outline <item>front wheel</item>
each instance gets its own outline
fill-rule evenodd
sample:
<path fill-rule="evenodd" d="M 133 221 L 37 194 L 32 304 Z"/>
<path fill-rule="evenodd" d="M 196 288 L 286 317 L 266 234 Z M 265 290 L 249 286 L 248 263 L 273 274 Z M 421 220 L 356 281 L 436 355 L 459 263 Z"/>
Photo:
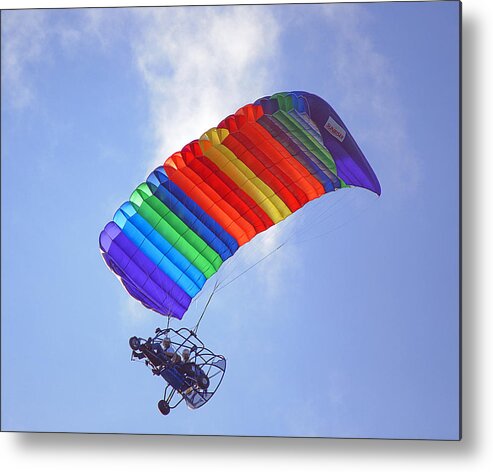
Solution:
<path fill-rule="evenodd" d="M 161 414 L 165 415 L 165 416 L 169 414 L 170 412 L 170 407 L 168 403 L 164 400 L 160 400 L 158 403 L 158 408 Z"/>
<path fill-rule="evenodd" d="M 134 351 L 139 349 L 140 347 L 140 339 L 134 336 L 129 339 L 129 344 L 131 349 L 134 350 Z"/>

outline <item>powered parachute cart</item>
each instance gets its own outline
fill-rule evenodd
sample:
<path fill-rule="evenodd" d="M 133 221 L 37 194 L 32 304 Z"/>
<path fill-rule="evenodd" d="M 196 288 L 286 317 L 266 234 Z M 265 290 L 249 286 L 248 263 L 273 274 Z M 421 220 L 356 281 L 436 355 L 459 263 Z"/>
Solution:
<path fill-rule="evenodd" d="M 193 331 L 183 328 L 176 330 L 171 328 L 163 329 L 157 328 L 154 336 L 146 340 L 135 336 L 129 339 L 129 343 L 132 350 L 131 360 L 143 362 L 150 369 L 154 375 L 162 377 L 166 383 L 163 398 L 158 403 L 158 409 L 163 415 L 167 415 L 184 400 L 190 409 L 198 409 L 211 399 L 222 381 L 226 367 L 226 359 L 221 355 L 216 355 L 203 344 Z"/>

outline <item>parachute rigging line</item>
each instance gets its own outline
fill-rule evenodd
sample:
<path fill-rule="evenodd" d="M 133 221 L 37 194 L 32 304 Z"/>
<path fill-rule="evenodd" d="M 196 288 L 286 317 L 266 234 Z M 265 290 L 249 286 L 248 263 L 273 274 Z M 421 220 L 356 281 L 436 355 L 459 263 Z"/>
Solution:
<path fill-rule="evenodd" d="M 299 228 L 294 219 L 285 237 L 285 239 L 282 243 L 256 262 L 250 265 L 240 273 L 229 280 L 227 275 L 217 284 L 217 290 L 214 286 L 214 292 L 222 290 L 256 266 L 279 250 L 280 248 L 289 243 L 302 244 L 324 236 L 333 232 L 351 222 L 356 216 L 318 235 L 296 240 L 299 237 L 304 235 L 309 231 L 305 228 Z M 326 221 L 336 213 L 347 206 L 347 198 L 330 199 L 326 208 L 320 212 L 318 222 Z M 317 209 L 322 206 L 325 200 L 324 198 L 318 198 L 311 210 Z M 354 194 L 349 195 L 350 202 L 355 200 Z M 227 261 L 232 266 L 232 258 Z M 362 213 L 367 207 L 361 209 L 359 213 Z M 343 201 L 346 201 L 346 205 L 341 206 Z M 228 275 L 232 275 L 233 271 Z M 289 225 L 288 221 L 285 222 Z"/>
<path fill-rule="evenodd" d="M 332 233 L 337 230 L 347 225 L 358 218 L 361 214 L 370 208 L 371 203 L 368 202 L 355 213 L 348 218 L 346 220 L 324 232 L 303 238 L 298 240 L 293 240 L 293 242 L 297 244 L 301 244 L 312 241 Z M 346 208 L 341 206 L 338 210 L 330 215 L 327 215 L 319 221 L 319 223 L 327 221 L 329 217 L 337 213 L 342 209 Z M 356 198 L 354 194 L 351 194 L 349 202 L 350 203 L 356 202 Z M 304 231 L 294 236 L 298 237 L 306 234 L 306 231 Z"/>
<path fill-rule="evenodd" d="M 247 266 L 248 267 L 239 274 L 228 280 L 234 273 L 235 269 L 233 268 L 228 274 L 225 269 L 233 266 L 239 262 L 242 256 L 247 253 L 244 252 L 235 258 L 230 258 L 225 264 L 222 269 L 222 279 L 218 285 L 218 291 L 227 286 L 239 278 L 244 274 L 264 260 L 268 258 L 283 246 L 291 242 L 296 242 L 295 239 L 307 231 L 304 227 L 299 227 L 300 219 L 299 221 L 288 219 L 282 222 L 285 226 L 286 232 L 283 242 L 259 260 Z M 342 198 L 336 199 L 331 198 L 328 206 L 320 214 L 320 216 L 326 215 L 322 220 L 322 221 L 327 219 L 326 213 L 328 213 L 341 203 Z M 325 200 L 324 198 L 318 198 L 313 204 L 311 210 L 315 211 L 324 204 Z M 274 230 L 281 231 L 277 225 Z M 219 278 L 219 274 L 215 276 Z M 196 297 L 198 299 L 201 294 Z"/>
<path fill-rule="evenodd" d="M 219 291 L 226 287 L 243 275 L 247 272 L 249 271 L 261 262 L 272 255 L 282 247 L 287 244 L 287 241 L 286 241 L 282 243 L 277 247 L 258 261 L 243 271 L 227 283 L 224 285 L 220 285 L 217 291 Z"/>
<path fill-rule="evenodd" d="M 212 298 L 215 293 L 218 286 L 218 281 L 216 280 L 214 287 L 202 312 L 195 326 L 192 330 L 193 333 L 196 334 L 198 330 L 201 321 L 204 315 L 205 314 L 209 304 L 211 302 Z"/>
<path fill-rule="evenodd" d="M 215 285 L 201 314 L 198 321 L 192 331 L 195 335 L 196 334 L 201 321 L 204 316 L 209 305 L 215 293 L 225 288 L 239 278 L 266 259 L 276 252 L 282 247 L 287 244 L 288 241 L 285 241 L 278 246 L 262 258 L 252 265 L 250 266 L 224 285 L 223 286 L 224 281 L 220 283 L 218 278 L 216 280 Z"/>

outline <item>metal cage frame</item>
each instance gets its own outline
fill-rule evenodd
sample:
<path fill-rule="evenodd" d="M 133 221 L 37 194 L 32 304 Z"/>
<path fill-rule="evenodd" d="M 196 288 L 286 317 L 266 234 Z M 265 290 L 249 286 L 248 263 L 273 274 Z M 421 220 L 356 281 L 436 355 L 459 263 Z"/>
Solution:
<path fill-rule="evenodd" d="M 163 397 L 157 405 L 162 414 L 168 414 L 170 410 L 176 408 L 183 400 L 191 410 L 199 408 L 212 398 L 222 382 L 226 368 L 226 360 L 224 356 L 215 354 L 209 349 L 204 344 L 197 336 L 195 332 L 187 328 L 181 328 L 177 330 L 170 328 L 163 329 L 157 328 L 154 336 L 147 339 L 136 337 L 130 338 L 130 346 L 132 350 L 131 360 L 144 362 L 154 375 L 160 375 L 166 382 Z M 189 350 L 190 355 L 187 363 L 188 373 L 183 373 L 185 363 L 178 361 L 164 361 L 153 352 L 152 346 L 161 345 L 165 337 L 169 338 L 172 352 L 179 354 L 185 349 Z M 201 377 L 202 385 L 197 381 L 199 376 Z"/>

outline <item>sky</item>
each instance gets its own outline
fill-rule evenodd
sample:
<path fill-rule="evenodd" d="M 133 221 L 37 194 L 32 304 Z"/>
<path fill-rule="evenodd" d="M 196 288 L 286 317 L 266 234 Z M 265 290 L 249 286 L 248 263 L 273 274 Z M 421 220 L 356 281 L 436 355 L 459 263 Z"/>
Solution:
<path fill-rule="evenodd" d="M 458 2 L 407 3 L 2 11 L 1 272 L 2 430 L 234 435 L 457 439 L 459 434 L 459 124 Z M 104 264 L 97 245 L 100 231 L 139 183 L 168 156 L 243 105 L 263 96 L 290 90 L 305 90 L 327 99 L 342 118 L 376 172 L 382 187 L 381 198 L 361 189 L 346 189 L 318 200 L 244 247 L 217 276 L 223 287 L 213 298 L 198 332 L 205 344 L 228 359 L 227 373 L 213 400 L 194 412 L 182 405 L 164 419 L 155 408 L 165 385 L 138 363 L 130 362 L 129 336 L 148 336 L 167 321 L 132 299 Z M 181 322 L 173 321 L 171 327 L 194 326 L 211 290 L 210 282 Z M 253 267 L 235 281 L 233 277 L 249 267 Z"/>

